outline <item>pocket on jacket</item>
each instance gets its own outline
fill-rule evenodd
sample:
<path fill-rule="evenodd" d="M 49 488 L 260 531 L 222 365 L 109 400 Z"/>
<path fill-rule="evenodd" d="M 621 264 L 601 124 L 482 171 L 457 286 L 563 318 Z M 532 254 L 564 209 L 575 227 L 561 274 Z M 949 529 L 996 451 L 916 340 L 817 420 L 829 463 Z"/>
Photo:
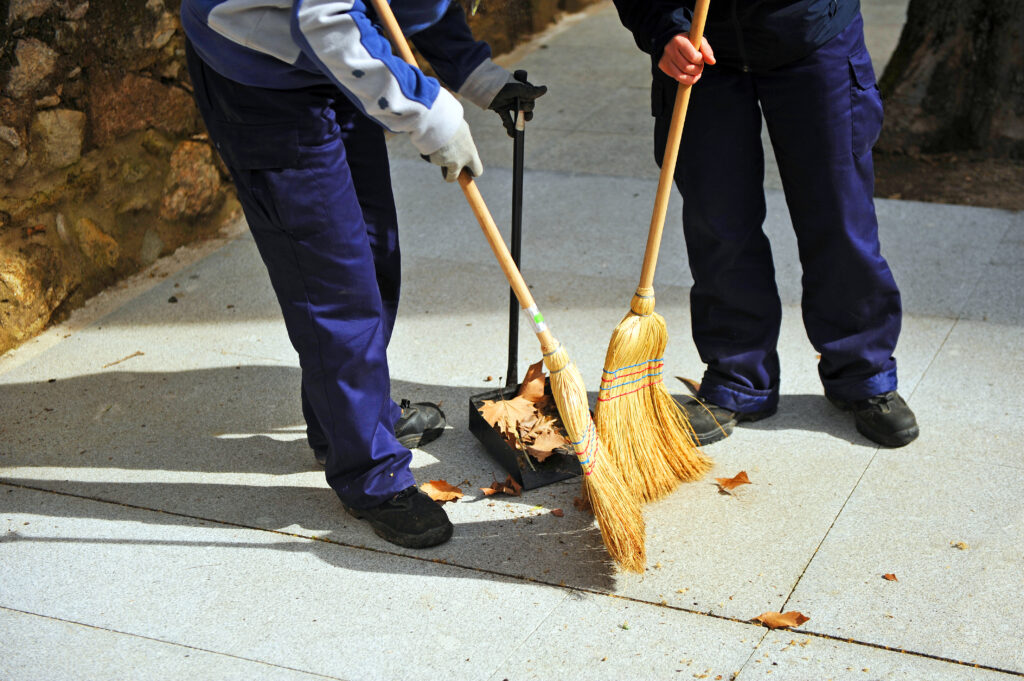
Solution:
<path fill-rule="evenodd" d="M 867 51 L 861 51 L 849 58 L 851 87 L 852 152 L 858 158 L 870 152 L 880 134 L 883 121 L 883 107 L 872 64 Z"/>

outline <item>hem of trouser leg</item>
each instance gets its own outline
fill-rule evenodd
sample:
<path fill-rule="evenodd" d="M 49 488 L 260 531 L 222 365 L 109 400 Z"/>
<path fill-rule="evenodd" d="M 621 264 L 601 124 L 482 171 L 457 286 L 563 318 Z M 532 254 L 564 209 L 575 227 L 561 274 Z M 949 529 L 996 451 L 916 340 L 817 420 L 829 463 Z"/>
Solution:
<path fill-rule="evenodd" d="M 411 472 L 407 469 L 401 472 L 394 472 L 393 483 L 389 490 L 378 495 L 369 495 L 362 493 L 355 495 L 343 496 L 341 492 L 335 491 L 342 503 L 349 507 L 360 510 L 367 510 L 383 504 L 400 492 L 411 486 L 416 486 L 416 481 Z"/>
<path fill-rule="evenodd" d="M 698 396 L 705 401 L 731 411 L 745 413 L 759 412 L 773 409 L 777 407 L 779 397 L 777 389 L 758 390 L 744 387 L 717 383 L 710 383 L 706 380 L 702 382 Z"/>
<path fill-rule="evenodd" d="M 850 402 L 862 400 L 877 395 L 896 390 L 898 385 L 896 368 L 892 368 L 881 372 L 865 379 L 847 380 L 837 380 L 823 381 L 824 392 L 830 397 L 840 400 Z"/>

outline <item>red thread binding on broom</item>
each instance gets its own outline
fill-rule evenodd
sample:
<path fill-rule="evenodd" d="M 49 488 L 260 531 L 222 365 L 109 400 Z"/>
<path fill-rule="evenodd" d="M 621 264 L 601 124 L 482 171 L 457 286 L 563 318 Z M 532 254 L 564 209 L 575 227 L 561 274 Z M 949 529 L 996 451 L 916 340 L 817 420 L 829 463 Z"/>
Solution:
<path fill-rule="evenodd" d="M 602 378 L 602 383 L 611 383 L 617 380 L 635 375 L 649 372 L 656 369 L 660 369 L 663 367 L 663 363 L 658 363 L 639 370 L 611 378 Z M 605 374 L 614 374 L 617 372 L 612 372 L 604 371 Z"/>
<path fill-rule="evenodd" d="M 619 397 L 625 396 L 656 385 L 662 382 L 662 378 L 658 377 L 657 379 L 640 387 L 630 391 L 609 397 L 604 397 L 606 398 L 599 397 L 597 401 L 604 402 L 610 401 Z"/>
<path fill-rule="evenodd" d="M 590 462 L 592 457 L 588 455 L 586 459 L 581 458 L 587 454 L 596 438 L 596 429 L 593 421 L 591 421 L 583 438 L 579 441 L 570 443 L 575 450 L 578 444 L 587 442 L 582 451 L 577 450 L 577 456 L 580 460 L 580 464 L 583 469 L 585 475 L 591 475 L 596 462 L 588 468 L 585 466 Z"/>

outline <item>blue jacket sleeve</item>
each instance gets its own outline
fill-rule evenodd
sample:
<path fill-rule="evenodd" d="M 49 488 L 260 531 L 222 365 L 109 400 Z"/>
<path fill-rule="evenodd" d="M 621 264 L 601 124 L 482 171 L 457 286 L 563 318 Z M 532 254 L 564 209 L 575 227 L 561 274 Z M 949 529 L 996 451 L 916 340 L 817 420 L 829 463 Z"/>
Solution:
<path fill-rule="evenodd" d="M 661 0 L 614 0 L 621 23 L 633 33 L 635 41 L 639 48 L 659 60 L 665 46 L 672 37 L 681 33 L 688 33 L 691 25 L 692 10 L 684 7 L 678 1 L 672 2 Z"/>
<path fill-rule="evenodd" d="M 482 108 L 486 108 L 495 95 L 510 78 L 508 71 L 497 65 L 491 59 L 491 50 L 486 42 L 475 40 L 468 25 L 465 14 L 459 2 L 451 2 L 446 11 L 437 22 L 413 34 L 410 39 L 419 52 L 425 57 L 444 84 Z"/>

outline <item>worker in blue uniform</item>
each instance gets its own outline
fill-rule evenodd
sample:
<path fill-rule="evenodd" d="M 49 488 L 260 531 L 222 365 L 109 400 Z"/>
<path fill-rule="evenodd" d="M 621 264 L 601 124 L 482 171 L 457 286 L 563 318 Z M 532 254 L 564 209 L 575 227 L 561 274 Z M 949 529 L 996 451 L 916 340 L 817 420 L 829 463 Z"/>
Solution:
<path fill-rule="evenodd" d="M 839 408 L 852 411 L 858 431 L 879 444 L 898 448 L 919 435 L 915 416 L 897 391 L 897 368 L 893 353 L 901 327 L 901 295 L 880 249 L 873 197 L 872 149 L 882 125 L 882 104 L 864 39 L 859 0 L 711 0 L 701 49 L 695 49 L 688 40 L 693 0 L 614 0 L 622 23 L 633 32 L 637 45 L 652 56 L 652 107 L 655 118 L 655 156 L 659 163 L 663 156 L 677 83 L 699 83 L 692 91 L 674 179 L 683 197 L 683 226 L 693 284 L 690 299 L 693 338 L 706 368 L 697 396 L 682 401 L 700 443 L 707 444 L 729 436 L 736 424 L 774 415 L 779 400 L 780 366 L 776 347 L 782 317 L 770 247 L 762 227 L 766 214 L 761 120 L 766 121 L 797 240 L 803 272 L 802 315 L 808 338 L 820 354 L 819 373 L 826 397 Z"/>
<path fill-rule="evenodd" d="M 378 27 L 376 15 L 360 0 L 182 0 L 181 15 L 194 94 L 211 139 L 229 169 L 254 240 L 266 266 L 301 368 L 301 396 L 309 443 L 325 466 L 327 481 L 351 515 L 368 520 L 377 535 L 399 545 L 417 548 L 445 542 L 454 530 L 444 510 L 415 486 L 409 449 L 438 436 L 444 428 L 444 416 L 435 404 L 392 401 L 386 351 L 398 311 L 401 257 L 384 132 L 405 133 L 411 142 L 452 183 L 463 168 L 478 176 L 483 169 L 459 100 L 432 78 L 398 58 Z M 393 9 L 400 25 L 443 82 L 467 101 L 497 111 L 509 130 L 516 105 L 527 112 L 546 88 L 516 81 L 491 59 L 489 46 L 473 39 L 460 4 L 446 0 L 395 0 Z"/>

